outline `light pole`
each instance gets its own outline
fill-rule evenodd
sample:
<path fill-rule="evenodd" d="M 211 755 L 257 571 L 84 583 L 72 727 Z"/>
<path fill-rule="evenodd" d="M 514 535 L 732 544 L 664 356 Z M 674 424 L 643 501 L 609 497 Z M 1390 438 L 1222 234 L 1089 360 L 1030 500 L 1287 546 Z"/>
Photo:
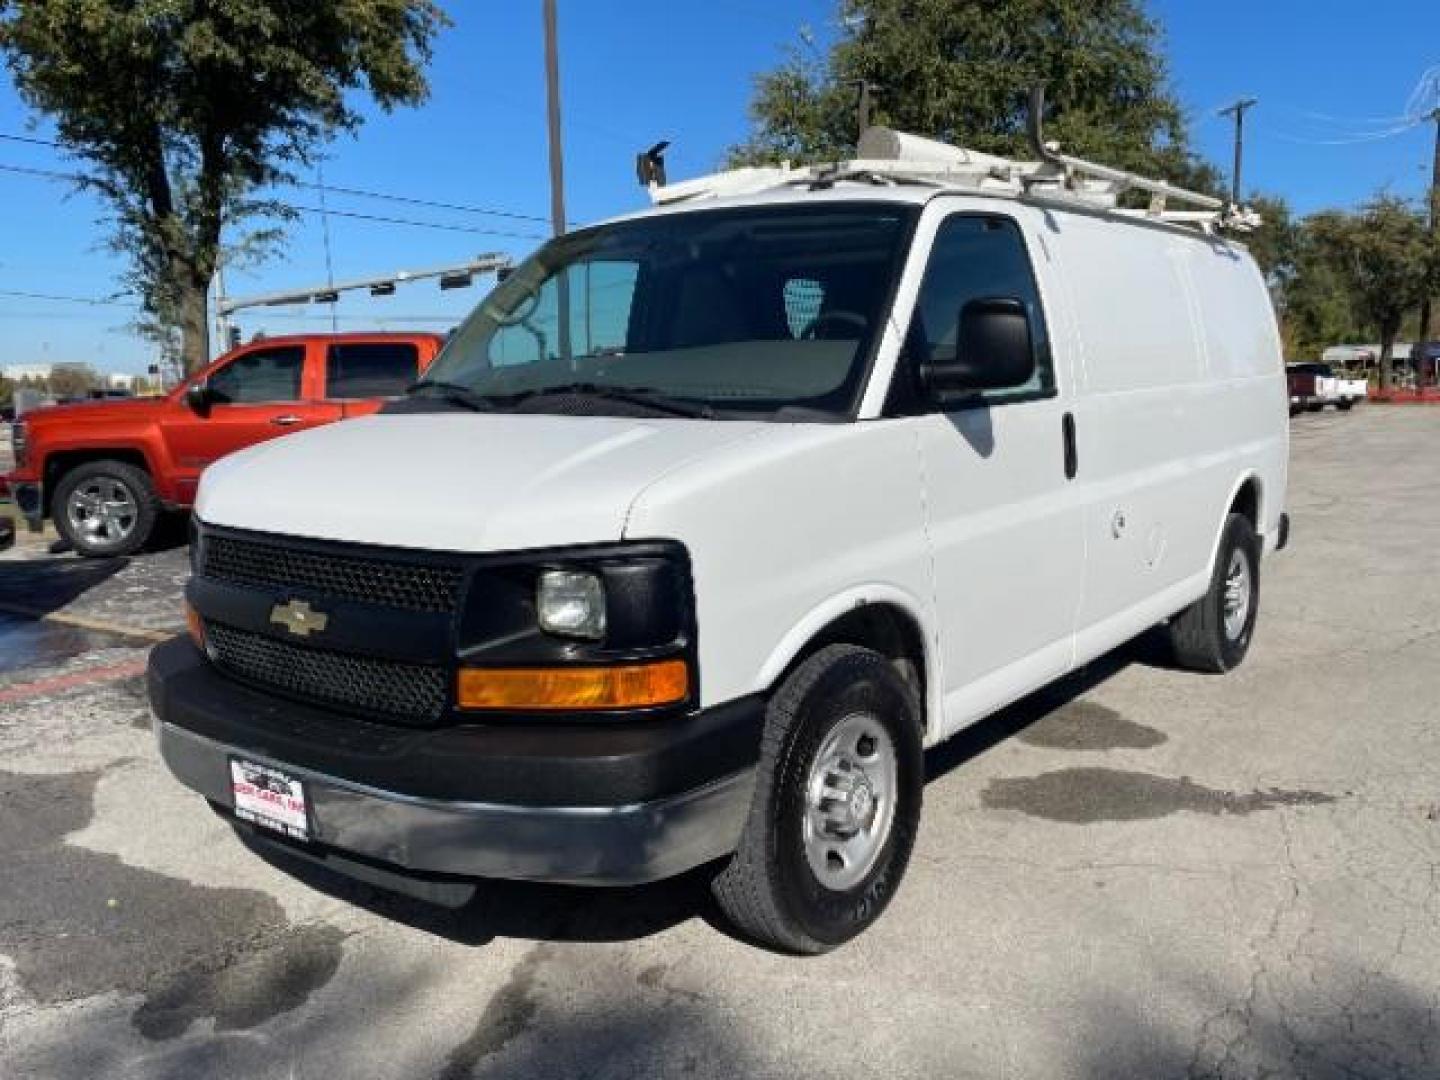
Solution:
<path fill-rule="evenodd" d="M 1436 259 L 1440 259 L 1440 108 L 1436 108 L 1430 115 L 1436 126 L 1431 182 L 1429 194 L 1429 231 L 1432 253 Z M 1427 343 L 1431 340 L 1432 294 L 1427 290 L 1422 301 L 1420 316 L 1419 337 L 1422 343 Z M 1440 386 L 1440 354 L 1432 360 L 1432 380 Z M 1417 389 L 1421 389 L 1419 383 L 1420 365 L 1424 357 L 1416 361 Z"/>
<path fill-rule="evenodd" d="M 555 236 L 561 235 L 567 229 L 564 199 L 563 143 L 562 139 L 556 6 L 555 0 L 542 0 L 545 46 L 545 60 L 547 95 L 547 113 L 552 230 Z M 558 336 L 561 355 L 567 362 L 572 358 L 568 272 L 562 270 L 556 279 L 559 321 Z"/>

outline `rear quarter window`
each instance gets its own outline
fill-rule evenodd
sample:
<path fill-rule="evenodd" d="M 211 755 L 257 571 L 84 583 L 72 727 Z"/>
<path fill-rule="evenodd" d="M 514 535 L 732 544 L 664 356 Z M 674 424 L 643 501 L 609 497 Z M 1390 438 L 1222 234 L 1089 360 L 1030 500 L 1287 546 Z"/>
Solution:
<path fill-rule="evenodd" d="M 417 346 L 413 343 L 395 342 L 351 343 L 330 345 L 326 358 L 326 397 L 340 399 L 397 397 L 418 378 L 419 359 Z"/>

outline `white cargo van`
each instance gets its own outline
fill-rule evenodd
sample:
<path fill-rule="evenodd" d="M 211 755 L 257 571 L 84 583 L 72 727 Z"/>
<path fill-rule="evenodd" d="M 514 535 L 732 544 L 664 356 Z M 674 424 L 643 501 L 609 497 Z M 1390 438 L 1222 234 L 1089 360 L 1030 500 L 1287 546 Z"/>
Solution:
<path fill-rule="evenodd" d="M 187 637 L 155 649 L 149 676 L 159 746 L 173 773 L 256 836 L 399 889 L 485 876 L 607 885 L 655 880 L 716 860 L 718 901 L 745 933 L 788 951 L 821 952 L 861 932 L 895 895 L 917 832 L 927 747 L 1162 622 L 1182 666 L 1219 673 L 1243 660 L 1255 626 L 1262 559 L 1286 540 L 1287 400 L 1279 338 L 1265 286 L 1249 254 L 1220 234 L 1245 216 L 1187 192 L 1043 151 L 1040 163 L 1014 163 L 876 130 L 863 143 L 865 160 L 825 168 L 744 170 L 653 189 L 655 208 L 550 241 L 483 301 L 407 399 L 378 416 L 272 441 L 209 469 L 198 498 Z M 1123 190 L 1152 195 L 1148 211 L 1116 206 Z"/>

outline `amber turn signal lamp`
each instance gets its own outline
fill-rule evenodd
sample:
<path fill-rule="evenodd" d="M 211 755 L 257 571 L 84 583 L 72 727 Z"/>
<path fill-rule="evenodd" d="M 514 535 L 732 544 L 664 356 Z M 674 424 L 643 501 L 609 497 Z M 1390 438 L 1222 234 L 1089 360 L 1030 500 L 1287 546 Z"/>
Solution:
<path fill-rule="evenodd" d="M 684 701 L 689 691 L 688 667 L 684 659 L 668 659 L 659 661 L 618 665 L 507 669 L 490 668 L 464 668 L 458 673 L 457 704 L 463 709 L 517 710 L 557 710 L 580 711 L 652 707 Z"/>
<path fill-rule="evenodd" d="M 206 646 L 203 623 L 200 616 L 187 600 L 184 605 L 185 620 L 188 632 L 194 644 L 203 652 Z"/>

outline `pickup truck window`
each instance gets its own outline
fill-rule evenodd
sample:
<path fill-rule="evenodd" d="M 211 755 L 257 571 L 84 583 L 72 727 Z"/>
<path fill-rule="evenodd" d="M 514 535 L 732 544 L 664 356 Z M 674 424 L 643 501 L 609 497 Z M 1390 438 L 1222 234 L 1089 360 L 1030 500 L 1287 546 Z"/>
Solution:
<path fill-rule="evenodd" d="M 209 376 L 207 384 L 212 400 L 218 404 L 246 404 L 296 401 L 300 399 L 305 353 L 304 346 L 285 346 L 253 351 L 240 356 Z"/>
<path fill-rule="evenodd" d="M 418 350 L 414 344 L 398 342 L 332 344 L 328 347 L 326 359 L 326 397 L 332 399 L 360 399 L 398 396 L 417 379 L 419 367 Z"/>
<path fill-rule="evenodd" d="M 605 397 L 606 389 L 634 390 L 725 412 L 795 417 L 797 409 L 839 416 L 852 410 L 883 322 L 916 208 L 882 203 L 834 204 L 697 211 L 602 226 L 558 238 L 513 272 L 460 328 L 427 374 L 427 381 L 463 388 L 503 409 L 505 398 L 524 394 L 526 411 L 569 408 L 564 397 Z"/>

